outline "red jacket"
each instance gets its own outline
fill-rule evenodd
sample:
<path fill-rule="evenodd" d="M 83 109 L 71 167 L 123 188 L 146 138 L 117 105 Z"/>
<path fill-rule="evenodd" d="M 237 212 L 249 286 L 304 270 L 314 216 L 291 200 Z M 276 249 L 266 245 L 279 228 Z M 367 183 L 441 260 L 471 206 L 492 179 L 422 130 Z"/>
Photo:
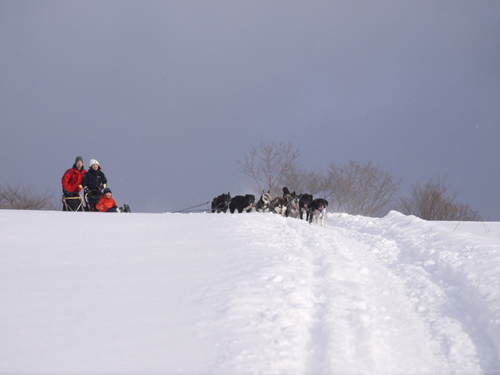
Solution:
<path fill-rule="evenodd" d="M 109 199 L 104 195 L 102 195 L 99 200 L 99 201 L 96 206 L 96 209 L 100 212 L 107 212 L 109 208 L 117 207 L 115 200 L 113 198 L 109 198 Z"/>
<path fill-rule="evenodd" d="M 83 176 L 87 171 L 83 168 L 80 170 L 77 169 L 75 165 L 73 167 L 67 170 L 64 174 L 62 178 L 62 186 L 63 190 L 66 190 L 71 193 L 77 191 L 81 191 L 80 184 Z"/>

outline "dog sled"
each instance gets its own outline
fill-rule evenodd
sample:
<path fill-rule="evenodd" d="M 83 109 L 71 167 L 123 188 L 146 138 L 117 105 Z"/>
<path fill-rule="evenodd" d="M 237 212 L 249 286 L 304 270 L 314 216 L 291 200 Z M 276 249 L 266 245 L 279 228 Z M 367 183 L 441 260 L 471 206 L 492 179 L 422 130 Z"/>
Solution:
<path fill-rule="evenodd" d="M 81 196 L 80 195 L 76 196 L 67 197 L 63 195 L 62 199 L 63 205 L 63 210 L 66 211 L 75 212 L 80 211 L 84 211 L 84 202 Z"/>
<path fill-rule="evenodd" d="M 84 209 L 86 211 L 90 211 L 95 212 L 97 211 L 96 206 L 102 194 L 103 193 L 99 190 L 95 190 L 97 191 L 89 191 L 85 192 L 84 197 L 85 206 Z"/>

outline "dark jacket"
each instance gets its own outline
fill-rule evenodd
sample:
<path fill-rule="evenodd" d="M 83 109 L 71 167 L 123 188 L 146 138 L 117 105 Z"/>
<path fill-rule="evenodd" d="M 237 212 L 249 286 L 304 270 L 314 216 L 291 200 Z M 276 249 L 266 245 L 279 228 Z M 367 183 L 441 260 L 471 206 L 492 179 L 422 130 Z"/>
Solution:
<path fill-rule="evenodd" d="M 69 193 L 78 192 L 82 189 L 79 186 L 83 176 L 87 171 L 82 167 L 81 171 L 77 169 L 76 165 L 73 165 L 73 167 L 67 170 L 64 174 L 62 178 L 62 189 L 68 191 Z"/>
<path fill-rule="evenodd" d="M 85 173 L 82 179 L 81 184 L 85 190 L 86 187 L 90 191 L 98 191 L 100 194 L 104 184 L 107 184 L 107 180 L 104 174 L 101 170 L 100 165 L 97 171 L 91 168 Z"/>

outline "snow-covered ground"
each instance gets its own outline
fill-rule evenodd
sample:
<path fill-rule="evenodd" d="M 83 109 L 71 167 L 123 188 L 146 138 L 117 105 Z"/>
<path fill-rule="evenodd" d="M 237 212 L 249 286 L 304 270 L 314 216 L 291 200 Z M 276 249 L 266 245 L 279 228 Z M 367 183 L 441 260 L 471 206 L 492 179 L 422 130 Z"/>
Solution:
<path fill-rule="evenodd" d="M 324 227 L 271 214 L 106 214 L 0 210 L 0 373 L 65 373 L 342 374 L 465 374 L 500 373 L 500 223 L 427 222 L 393 212 L 381 219 L 328 213 Z"/>

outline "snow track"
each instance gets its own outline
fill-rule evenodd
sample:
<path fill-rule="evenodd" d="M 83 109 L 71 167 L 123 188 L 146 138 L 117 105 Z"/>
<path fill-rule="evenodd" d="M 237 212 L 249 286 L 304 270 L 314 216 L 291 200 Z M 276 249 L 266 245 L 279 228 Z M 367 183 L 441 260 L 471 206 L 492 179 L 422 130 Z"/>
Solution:
<path fill-rule="evenodd" d="M 490 333 L 498 329 L 498 323 L 491 325 L 487 321 L 473 322 L 471 317 L 479 318 L 480 312 L 488 311 L 488 302 L 478 298 L 477 290 L 468 290 L 464 283 L 469 277 L 461 268 L 454 269 L 444 248 L 440 251 L 442 263 L 432 258 L 440 250 L 427 248 L 440 243 L 431 237 L 448 236 L 431 224 L 394 213 L 383 219 L 331 215 L 326 227 L 310 226 L 303 222 L 269 216 L 258 231 L 263 243 L 253 243 L 254 247 L 276 248 L 275 252 L 262 259 L 262 268 L 234 281 L 235 297 L 227 302 L 230 306 L 221 317 L 221 321 L 241 320 L 238 331 L 230 336 L 240 338 L 235 342 L 226 343 L 230 354 L 215 370 L 226 371 L 230 369 L 254 374 L 264 367 L 271 373 L 286 372 L 313 373 L 423 373 L 493 373 L 498 367 L 498 350 Z M 424 235 L 419 231 L 416 236 L 409 236 L 404 220 L 412 226 L 422 224 Z M 462 257 L 461 253 L 451 249 L 454 257 Z M 249 316 L 234 314 L 239 311 L 250 312 Z M 245 339 L 259 341 L 259 345 L 253 345 Z"/>
<path fill-rule="evenodd" d="M 76 218 L 87 229 L 93 229 L 96 218 L 111 234 L 89 252 L 85 247 L 74 253 L 53 245 L 54 234 L 49 227 L 65 215 L 60 213 L 33 214 L 46 216 L 43 221 L 25 217 L 31 224 L 32 236 L 24 239 L 11 223 L 27 213 L 0 214 L 0 225 L 11 225 L 11 230 L 1 233 L 5 249 L 1 251 L 5 289 L 0 295 L 3 308 L 0 312 L 1 343 L 0 371 L 106 371 L 271 374 L 285 373 L 312 374 L 498 373 L 500 368 L 500 258 L 498 233 L 479 236 L 468 231 L 454 233 L 446 224 L 427 222 L 393 212 L 381 219 L 335 214 L 328 214 L 324 228 L 271 214 L 211 215 L 81 215 Z M 81 341 L 71 339 L 75 331 L 66 321 L 75 314 L 69 321 L 82 322 L 76 332 L 95 332 Z M 42 353 L 53 359 L 61 357 L 58 367 L 26 353 L 40 352 L 39 344 L 44 346 Z M 78 358 L 95 358 L 91 366 L 79 362 Z M 57 345 L 47 348 L 46 337 L 51 335 Z M 38 253 L 32 262 L 27 261 L 34 245 Z M 70 247 L 77 245 L 83 238 L 68 239 Z M 76 345 L 87 357 L 79 357 L 72 346 Z M 57 292 L 46 290 L 56 284 Z M 50 303 L 56 306 L 51 317 Z"/>

